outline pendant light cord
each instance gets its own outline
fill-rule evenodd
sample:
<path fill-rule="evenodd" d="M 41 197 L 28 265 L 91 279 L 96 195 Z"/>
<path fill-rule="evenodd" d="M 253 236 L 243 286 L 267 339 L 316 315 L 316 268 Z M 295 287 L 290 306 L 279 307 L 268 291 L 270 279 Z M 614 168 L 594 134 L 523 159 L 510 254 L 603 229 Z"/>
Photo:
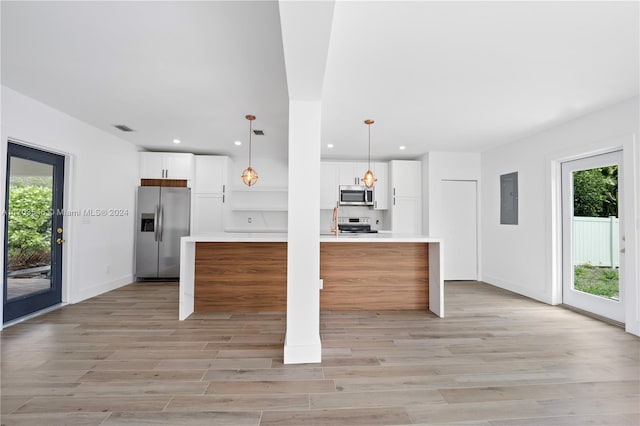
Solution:
<path fill-rule="evenodd" d="M 371 168 L 370 154 L 371 148 L 370 134 L 371 124 L 368 124 L 368 165 L 369 171 Z"/>
<path fill-rule="evenodd" d="M 251 167 L 251 163 L 252 145 L 252 120 L 248 120 L 250 121 L 250 127 L 249 138 L 250 142 L 249 151 L 249 167 Z"/>

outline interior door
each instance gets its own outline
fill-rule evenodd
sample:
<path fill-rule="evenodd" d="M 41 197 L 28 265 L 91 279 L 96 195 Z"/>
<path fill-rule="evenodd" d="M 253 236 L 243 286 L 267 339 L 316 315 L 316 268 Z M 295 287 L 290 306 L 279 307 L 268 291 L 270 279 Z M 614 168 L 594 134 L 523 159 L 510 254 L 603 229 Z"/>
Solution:
<path fill-rule="evenodd" d="M 5 210 L 5 242 L 3 300 L 4 305 L 3 322 L 8 322 L 57 304 L 61 302 L 62 286 L 62 263 L 64 236 L 63 227 L 64 157 L 59 155 L 9 142 L 8 147 Z"/>
<path fill-rule="evenodd" d="M 477 280 L 478 268 L 477 241 L 477 181 L 465 181 L 443 180 L 442 185 L 441 205 L 442 211 L 442 235 L 444 242 L 445 280 Z"/>
<path fill-rule="evenodd" d="M 623 199 L 622 164 L 622 151 L 617 151 L 562 163 L 563 265 L 563 303 L 624 323 L 624 284 L 622 280 L 623 258 L 620 252 L 621 242 L 620 231 L 623 219 L 621 215 L 623 209 L 619 208 Z"/>

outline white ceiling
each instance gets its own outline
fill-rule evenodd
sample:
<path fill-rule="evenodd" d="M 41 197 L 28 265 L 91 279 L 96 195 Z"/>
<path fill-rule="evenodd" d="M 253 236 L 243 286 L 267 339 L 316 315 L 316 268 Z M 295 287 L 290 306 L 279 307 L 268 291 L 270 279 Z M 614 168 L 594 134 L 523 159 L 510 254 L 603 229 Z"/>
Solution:
<path fill-rule="evenodd" d="M 429 151 L 484 151 L 639 94 L 639 2 L 388 2 L 338 1 L 335 5 L 323 92 L 323 158 L 365 158 L 367 145 L 366 117 L 377 120 L 372 129 L 372 155 L 376 158 L 412 158 Z M 2 84 L 148 149 L 246 156 L 248 133 L 246 113 L 258 116 L 253 127 L 264 129 L 266 136 L 253 137 L 255 157 L 287 157 L 288 100 L 278 3 L 273 1 L 243 2 L 2 2 Z M 137 131 L 124 134 L 111 125 L 124 123 Z M 175 137 L 184 141 L 178 146 L 171 142 Z M 240 147 L 233 145 L 235 139 L 246 143 Z"/>

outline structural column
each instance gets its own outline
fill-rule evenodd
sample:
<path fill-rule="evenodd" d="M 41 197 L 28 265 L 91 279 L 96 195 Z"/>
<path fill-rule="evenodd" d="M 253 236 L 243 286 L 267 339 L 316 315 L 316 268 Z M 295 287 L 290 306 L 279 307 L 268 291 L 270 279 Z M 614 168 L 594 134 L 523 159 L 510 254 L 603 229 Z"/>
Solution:
<path fill-rule="evenodd" d="M 320 209 L 318 191 L 320 184 L 320 145 L 321 103 L 317 101 L 289 101 L 289 158 L 288 225 L 287 282 L 287 326 L 284 350 L 284 363 L 308 363 L 321 361 L 321 346 L 319 330 L 319 259 Z"/>
<path fill-rule="evenodd" d="M 288 218 L 287 288 L 287 326 L 284 350 L 284 364 L 321 362 L 319 277 L 320 243 L 320 206 L 321 104 L 323 83 L 327 60 L 334 8 L 334 1 L 279 1 L 279 7 L 289 99 Z"/>

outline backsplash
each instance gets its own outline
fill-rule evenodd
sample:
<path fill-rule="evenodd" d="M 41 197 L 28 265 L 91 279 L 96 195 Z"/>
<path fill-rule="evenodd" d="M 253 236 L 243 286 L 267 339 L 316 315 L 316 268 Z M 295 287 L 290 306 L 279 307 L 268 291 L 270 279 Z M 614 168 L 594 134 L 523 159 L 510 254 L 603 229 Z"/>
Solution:
<path fill-rule="evenodd" d="M 371 228 L 377 230 L 390 230 L 390 220 L 388 220 L 388 210 L 375 210 L 372 208 L 360 206 L 343 206 L 338 209 L 338 217 L 366 217 L 370 219 Z M 332 223 L 333 211 L 331 210 L 322 209 L 320 212 L 320 233 L 326 233 L 331 231 Z"/>

